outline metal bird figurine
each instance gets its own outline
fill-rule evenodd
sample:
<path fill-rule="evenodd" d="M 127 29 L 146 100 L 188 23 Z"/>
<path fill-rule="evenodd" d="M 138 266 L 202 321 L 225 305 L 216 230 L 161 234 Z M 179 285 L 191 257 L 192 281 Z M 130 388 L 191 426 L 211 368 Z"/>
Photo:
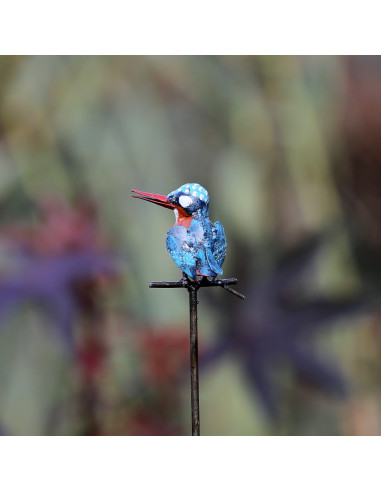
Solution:
<path fill-rule="evenodd" d="M 207 190 L 197 183 L 187 183 L 167 195 L 161 195 L 131 190 L 141 196 L 133 196 L 175 211 L 176 223 L 168 230 L 166 237 L 166 247 L 174 262 L 191 279 L 197 282 L 197 276 L 208 277 L 215 277 L 223 273 L 222 267 L 226 254 L 226 239 L 223 225 L 218 221 L 213 224 L 209 218 L 209 198 Z"/>
<path fill-rule="evenodd" d="M 212 223 L 209 218 L 209 198 L 207 190 L 196 183 L 187 183 L 165 196 L 133 190 L 137 195 L 132 196 L 164 207 L 173 210 L 177 221 L 166 234 L 166 247 L 173 260 L 183 273 L 182 279 L 177 282 L 150 282 L 149 288 L 187 288 L 189 296 L 190 328 L 190 353 L 191 387 L 192 435 L 196 436 L 200 435 L 199 397 L 198 366 L 197 302 L 197 292 L 199 288 L 219 286 L 242 299 L 246 297 L 229 286 L 237 283 L 237 279 L 216 279 L 217 276 L 223 274 L 222 267 L 226 254 L 226 241 L 224 229 L 220 222 Z M 202 280 L 198 281 L 196 276 L 201 276 Z"/>

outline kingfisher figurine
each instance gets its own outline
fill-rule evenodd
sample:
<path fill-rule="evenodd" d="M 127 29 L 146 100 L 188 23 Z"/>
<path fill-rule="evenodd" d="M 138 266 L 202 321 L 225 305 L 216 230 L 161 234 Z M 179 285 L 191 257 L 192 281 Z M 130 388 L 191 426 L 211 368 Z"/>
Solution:
<path fill-rule="evenodd" d="M 226 254 L 226 239 L 223 225 L 218 221 L 213 224 L 209 218 L 209 198 L 207 190 L 197 183 L 186 183 L 166 196 L 133 190 L 131 191 L 141 196 L 133 195 L 134 198 L 139 198 L 172 210 L 175 212 L 176 222 L 168 231 L 166 237 L 166 247 L 174 262 L 190 279 L 197 281 L 197 276 L 214 278 L 223 273 L 222 267 Z"/>

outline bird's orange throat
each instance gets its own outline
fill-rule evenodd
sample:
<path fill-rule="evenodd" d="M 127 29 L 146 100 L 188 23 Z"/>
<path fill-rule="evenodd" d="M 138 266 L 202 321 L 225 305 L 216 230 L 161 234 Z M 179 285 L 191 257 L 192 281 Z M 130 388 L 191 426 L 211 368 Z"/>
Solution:
<path fill-rule="evenodd" d="M 176 220 L 175 226 L 181 225 L 187 228 L 189 228 L 193 219 L 193 217 L 192 216 L 187 214 L 182 208 L 178 207 L 176 207 L 174 211 L 175 212 Z"/>

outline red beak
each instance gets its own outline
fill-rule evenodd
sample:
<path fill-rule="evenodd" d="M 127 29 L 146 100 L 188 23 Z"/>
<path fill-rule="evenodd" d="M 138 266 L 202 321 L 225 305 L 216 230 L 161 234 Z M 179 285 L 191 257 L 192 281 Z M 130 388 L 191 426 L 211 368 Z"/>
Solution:
<path fill-rule="evenodd" d="M 172 210 L 176 207 L 166 199 L 168 198 L 164 195 L 161 195 L 149 193 L 144 192 L 136 190 L 130 190 L 134 193 L 141 195 L 142 196 L 138 196 L 132 195 L 133 198 L 139 198 Z"/>

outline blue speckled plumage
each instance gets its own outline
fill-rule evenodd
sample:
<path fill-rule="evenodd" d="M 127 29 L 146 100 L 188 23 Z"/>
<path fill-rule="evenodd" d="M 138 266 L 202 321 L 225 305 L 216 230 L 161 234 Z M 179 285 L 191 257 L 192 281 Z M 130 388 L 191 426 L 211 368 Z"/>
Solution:
<path fill-rule="evenodd" d="M 166 241 L 166 247 L 175 264 L 187 275 L 195 281 L 198 275 L 214 277 L 223 273 L 222 267 L 226 254 L 226 239 L 224 229 L 221 222 L 212 223 L 209 218 L 209 198 L 207 190 L 197 183 L 187 183 L 165 196 L 131 190 L 143 196 L 137 197 L 162 206 L 174 210 L 176 218 L 176 224 L 167 232 Z"/>
<path fill-rule="evenodd" d="M 197 183 L 190 183 L 182 186 L 167 196 L 168 201 L 182 207 L 187 214 L 191 215 L 192 219 L 188 228 L 182 225 L 174 225 L 167 233 L 166 242 L 167 250 L 178 267 L 191 278 L 196 280 L 198 275 L 214 277 L 223 273 L 222 267 L 226 254 L 226 239 L 224 229 L 221 222 L 212 223 L 209 218 L 209 199 L 207 191 Z"/>
<path fill-rule="evenodd" d="M 167 233 L 166 242 L 167 250 L 178 267 L 192 279 L 197 279 L 197 274 L 213 277 L 220 275 L 224 272 L 221 267 L 224 261 L 226 253 L 226 240 L 224 230 L 222 224 L 218 222 L 218 226 L 212 224 L 208 218 L 201 220 L 193 219 L 189 228 L 179 225 L 173 226 Z"/>

